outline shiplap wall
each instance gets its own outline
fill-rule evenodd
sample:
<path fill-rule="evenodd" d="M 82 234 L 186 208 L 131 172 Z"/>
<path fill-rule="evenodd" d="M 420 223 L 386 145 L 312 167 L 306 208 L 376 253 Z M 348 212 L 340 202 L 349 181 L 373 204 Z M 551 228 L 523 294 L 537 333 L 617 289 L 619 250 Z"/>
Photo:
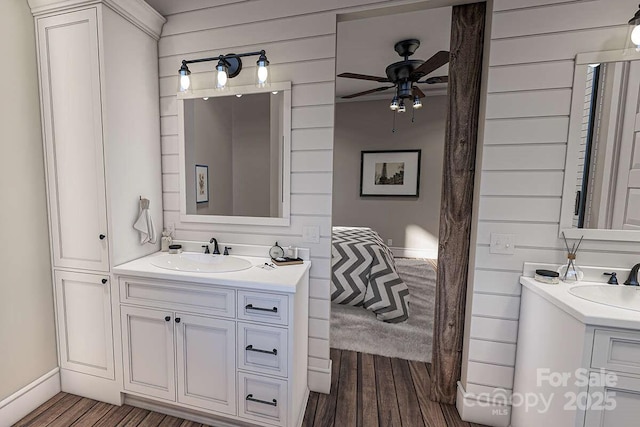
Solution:
<path fill-rule="evenodd" d="M 466 349 L 468 363 L 463 369 L 463 384 L 469 393 L 490 392 L 498 387 L 511 390 L 513 381 L 520 299 L 520 286 L 518 282 L 525 261 L 545 263 L 561 263 L 565 260 L 564 245 L 558 236 L 560 211 L 573 80 L 574 61 L 576 53 L 603 50 L 621 49 L 626 45 L 627 21 L 637 8 L 636 0 L 586 0 L 582 1 L 522 0 L 495 0 L 492 20 L 485 129 L 481 167 L 479 213 L 470 327 L 467 332 Z M 640 260 L 640 247 L 639 243 L 603 242 L 590 241 L 582 244 L 577 260 L 579 264 L 628 268 Z M 517 235 L 515 255 L 490 254 L 490 233 L 511 233 Z"/>
<path fill-rule="evenodd" d="M 334 74 L 336 14 L 365 8 L 412 2 L 363 0 L 302 1 L 298 0 L 196 0 L 174 3 L 181 6 L 168 15 L 159 46 L 165 224 L 176 224 L 176 238 L 205 241 L 213 235 L 228 243 L 270 244 L 274 242 L 311 247 L 310 366 L 327 368 L 329 340 L 329 296 Z M 512 388 L 520 298 L 519 278 L 525 261 L 562 263 L 564 255 L 558 232 L 575 54 L 581 52 L 620 48 L 625 44 L 627 21 L 638 7 L 634 0 L 495 0 L 491 33 L 486 118 L 482 152 L 478 221 L 473 273 L 470 326 L 467 331 L 465 353 L 470 361 L 463 364 L 463 384 L 471 394 L 488 391 L 496 387 Z M 176 90 L 176 73 L 181 60 L 263 48 L 268 51 L 273 81 L 292 80 L 292 224 L 289 228 L 270 227 L 188 224 L 179 222 Z M 578 261 L 584 264 L 628 267 L 638 260 L 639 245 L 615 242 L 585 242 Z M 488 253 L 491 232 L 517 234 L 516 255 L 496 255 Z M 192 66 L 194 88 L 211 87 L 213 75 L 206 65 Z M 316 245 L 302 244 L 301 231 L 303 225 L 319 225 L 322 243 Z M 244 71 L 232 84 L 250 84 L 253 78 L 252 61 L 246 61 Z M 187 3 L 198 4 L 199 10 L 187 11 Z"/>
<path fill-rule="evenodd" d="M 261 0 L 245 1 L 211 0 L 182 2 L 178 9 L 167 8 L 177 13 L 168 15 L 159 44 L 159 51 L 164 217 L 165 225 L 175 224 L 175 238 L 204 241 L 214 236 L 224 243 L 271 245 L 277 240 L 282 246 L 294 245 L 310 248 L 312 264 L 310 284 L 309 363 L 312 368 L 329 369 L 329 297 L 333 143 L 336 15 L 371 5 L 387 5 L 399 2 L 368 0 L 333 0 L 329 1 L 297 0 Z M 270 61 L 271 81 L 292 81 L 291 227 L 279 227 L 215 225 L 181 223 L 179 217 L 179 192 L 176 90 L 177 86 L 176 74 L 182 60 L 214 56 L 224 53 L 266 50 Z M 211 88 L 213 83 L 212 65 L 204 63 L 191 65 L 193 89 Z M 255 61 L 250 58 L 243 62 L 243 72 L 231 81 L 232 85 L 253 84 Z M 320 244 L 302 243 L 302 228 L 306 225 L 318 226 L 320 230 Z M 311 374 L 310 388 L 317 387 Z M 188 11 L 189 3 L 198 10 Z"/>

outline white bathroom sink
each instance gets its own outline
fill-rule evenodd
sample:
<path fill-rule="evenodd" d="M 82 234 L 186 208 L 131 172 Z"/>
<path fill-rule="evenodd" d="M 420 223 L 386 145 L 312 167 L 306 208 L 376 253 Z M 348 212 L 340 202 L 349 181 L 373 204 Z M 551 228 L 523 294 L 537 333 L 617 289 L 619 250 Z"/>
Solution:
<path fill-rule="evenodd" d="M 640 287 L 636 286 L 614 285 L 583 285 L 581 286 L 575 286 L 569 289 L 569 293 L 577 297 L 593 302 L 605 305 L 617 307 L 636 311 L 640 311 Z"/>
<path fill-rule="evenodd" d="M 252 266 L 251 262 L 244 259 L 232 256 L 204 254 L 196 253 L 182 253 L 180 254 L 168 254 L 156 257 L 150 260 L 151 264 L 157 267 L 177 271 L 204 273 L 217 273 L 238 271 L 247 269 Z"/>

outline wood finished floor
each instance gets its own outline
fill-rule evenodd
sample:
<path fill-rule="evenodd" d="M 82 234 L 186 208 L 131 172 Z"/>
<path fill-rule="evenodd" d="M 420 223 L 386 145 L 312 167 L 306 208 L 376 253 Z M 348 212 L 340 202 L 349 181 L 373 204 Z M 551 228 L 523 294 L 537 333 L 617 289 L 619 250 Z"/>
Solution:
<path fill-rule="evenodd" d="M 302 427 L 483 427 L 461 421 L 454 406 L 437 404 L 426 397 L 430 382 L 428 365 L 424 363 L 340 350 L 330 349 L 333 362 L 331 395 L 311 393 Z M 202 424 L 184 420 L 175 417 L 125 405 L 120 407 L 65 393 L 59 393 L 17 423 L 12 427 L 207 427 Z"/>

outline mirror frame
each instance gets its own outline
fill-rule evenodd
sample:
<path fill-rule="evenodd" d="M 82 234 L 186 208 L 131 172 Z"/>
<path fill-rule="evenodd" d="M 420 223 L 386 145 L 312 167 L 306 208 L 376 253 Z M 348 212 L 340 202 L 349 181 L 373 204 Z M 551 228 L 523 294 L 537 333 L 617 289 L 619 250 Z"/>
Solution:
<path fill-rule="evenodd" d="M 573 108 L 584 103 L 584 89 L 586 85 L 587 68 L 589 64 L 611 62 L 629 61 L 640 60 L 640 53 L 633 49 L 621 49 L 617 50 L 581 53 L 576 56 L 572 91 L 571 106 L 564 176 L 564 182 L 561 203 L 561 212 L 559 230 L 559 238 L 564 233 L 567 238 L 574 239 L 580 239 L 583 235 L 585 240 L 598 240 L 640 242 L 640 231 L 627 230 L 593 229 L 573 228 L 572 224 L 575 199 L 573 195 L 575 188 L 575 177 L 578 171 L 578 154 L 582 123 L 582 108 Z"/>
<path fill-rule="evenodd" d="M 290 204 L 291 196 L 290 192 L 291 170 L 291 82 L 271 83 L 270 87 L 260 88 L 254 85 L 236 86 L 228 87 L 222 91 L 212 89 L 194 90 L 190 93 L 177 93 L 178 125 L 178 145 L 180 192 L 180 221 L 187 223 L 201 223 L 247 225 L 284 226 L 290 226 Z M 251 94 L 272 92 L 273 91 L 283 92 L 283 121 L 282 180 L 281 186 L 282 190 L 282 217 L 263 217 L 186 214 L 186 178 L 184 124 L 184 100 L 211 97 L 231 96 L 239 94 Z"/>

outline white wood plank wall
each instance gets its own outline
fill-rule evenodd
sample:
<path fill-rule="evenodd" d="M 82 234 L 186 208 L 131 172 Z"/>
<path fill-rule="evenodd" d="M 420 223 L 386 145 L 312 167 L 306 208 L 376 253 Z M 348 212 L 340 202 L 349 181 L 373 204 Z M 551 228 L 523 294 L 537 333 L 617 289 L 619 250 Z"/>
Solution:
<path fill-rule="evenodd" d="M 208 240 L 212 234 L 227 243 L 271 244 L 275 242 L 311 247 L 310 365 L 321 368 L 328 367 L 330 246 L 336 14 L 412 1 L 353 0 L 327 1 L 303 0 L 193 0 L 167 3 L 168 17 L 159 46 L 159 53 L 165 224 L 175 224 L 178 239 Z M 636 0 L 495 0 L 492 21 L 488 90 L 479 207 L 479 218 L 475 264 L 474 292 L 468 346 L 469 362 L 464 364 L 463 382 L 468 392 L 477 393 L 500 387 L 511 389 L 516 348 L 520 289 L 518 279 L 525 261 L 559 263 L 564 259 L 558 229 L 575 55 L 580 52 L 622 48 L 627 34 L 626 22 L 637 9 Z M 287 228 L 271 227 L 188 224 L 178 221 L 176 74 L 181 60 L 262 48 L 268 50 L 273 81 L 292 81 L 292 225 Z M 638 260 L 638 246 L 624 243 L 585 243 L 578 259 L 582 264 L 628 267 Z M 491 232 L 517 234 L 517 248 L 514 256 L 489 254 Z M 208 65 L 192 66 L 194 88 L 211 87 L 212 74 Z M 302 225 L 319 225 L 322 241 L 316 245 L 302 244 Z M 251 61 L 247 61 L 241 75 L 231 84 L 250 84 L 253 78 Z"/>
<path fill-rule="evenodd" d="M 478 230 L 474 273 L 471 327 L 466 345 L 469 361 L 463 369 L 463 384 L 468 393 L 490 392 L 496 388 L 512 389 L 520 299 L 520 287 L 518 283 L 525 262 L 560 263 L 565 260 L 562 241 L 558 238 L 560 209 L 573 80 L 574 61 L 576 53 L 624 48 L 627 35 L 627 21 L 637 9 L 637 0 L 595 0 L 573 1 L 533 0 L 495 0 L 492 21 L 485 131 L 482 156 Z M 599 265 L 628 268 L 640 260 L 638 244 L 606 242 L 585 242 L 578 256 L 578 262 L 584 265 Z M 517 235 L 515 255 L 499 255 L 489 253 L 490 233 L 508 233 Z"/>
<path fill-rule="evenodd" d="M 336 14 L 360 9 L 364 6 L 384 6 L 395 2 L 376 0 L 334 0 L 330 1 L 270 0 L 234 1 L 216 0 L 191 0 L 183 2 L 166 2 L 163 11 L 168 15 L 159 44 L 159 57 L 163 183 L 164 220 L 166 225 L 175 224 L 176 238 L 205 241 L 214 236 L 224 243 L 272 245 L 276 240 L 283 246 L 294 245 L 310 248 L 312 262 L 310 290 L 309 365 L 323 370 L 329 368 L 329 292 L 331 241 L 331 209 L 333 146 Z M 269 227 L 195 224 L 181 223 L 179 217 L 178 147 L 176 98 L 177 72 L 183 59 L 193 59 L 233 52 L 266 50 L 270 61 L 271 81 L 292 81 L 292 145 L 291 202 L 292 218 L 290 227 Z M 213 79 L 212 64 L 191 64 L 193 88 L 211 88 Z M 231 85 L 253 84 L 255 62 L 248 58 L 239 77 L 229 81 Z M 302 227 L 306 225 L 320 226 L 320 244 L 302 243 Z M 315 388 L 312 380 L 309 387 Z"/>

